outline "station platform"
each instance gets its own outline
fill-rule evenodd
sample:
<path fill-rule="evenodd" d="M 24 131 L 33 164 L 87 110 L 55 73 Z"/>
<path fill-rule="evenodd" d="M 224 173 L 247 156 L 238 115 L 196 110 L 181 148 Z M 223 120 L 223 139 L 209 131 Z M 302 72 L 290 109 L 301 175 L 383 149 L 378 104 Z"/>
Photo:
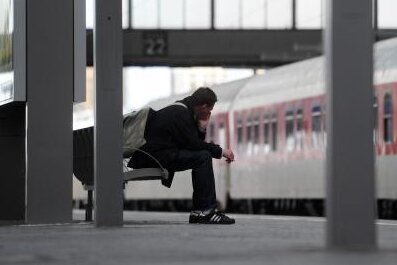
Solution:
<path fill-rule="evenodd" d="M 73 213 L 75 221 L 71 224 L 49 225 L 0 225 L 0 265 L 15 264 L 104 264 L 108 265 L 119 264 L 265 264 L 285 265 L 290 264 L 347 264 L 351 265 L 382 264 L 396 264 L 397 256 L 397 222 L 381 220 L 377 223 L 379 249 L 375 251 L 330 251 L 325 248 L 325 219 L 319 218 L 249 215 L 230 215 L 236 218 L 236 225 L 188 225 L 188 213 L 128 212 L 124 212 L 124 225 L 120 228 L 97 228 L 91 223 L 83 222 L 84 212 L 78 211 Z"/>

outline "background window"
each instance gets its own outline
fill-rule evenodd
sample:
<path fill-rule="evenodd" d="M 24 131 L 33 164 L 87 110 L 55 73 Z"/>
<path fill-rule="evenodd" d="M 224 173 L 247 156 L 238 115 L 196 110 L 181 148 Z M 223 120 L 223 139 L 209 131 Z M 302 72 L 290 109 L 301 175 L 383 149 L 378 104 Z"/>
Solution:
<path fill-rule="evenodd" d="M 219 125 L 218 132 L 218 140 L 217 144 L 219 144 L 222 148 L 226 148 L 226 132 L 224 127 L 225 127 L 223 122 L 222 121 Z"/>
<path fill-rule="evenodd" d="M 160 20 L 160 28 L 165 29 L 182 29 L 184 26 L 184 0 L 160 0 L 159 2 Z"/>
<path fill-rule="evenodd" d="M 259 143 L 259 115 L 257 114 L 254 115 L 253 124 L 253 141 L 255 145 Z"/>
<path fill-rule="evenodd" d="M 277 114 L 275 113 L 273 113 L 271 122 L 272 136 L 271 149 L 272 151 L 276 151 L 277 149 L 277 135 L 278 131 L 277 129 L 278 125 L 277 118 Z"/>
<path fill-rule="evenodd" d="M 296 5 L 296 24 L 297 28 L 306 29 L 317 29 L 321 28 L 322 24 L 323 12 L 323 0 L 297 0 Z"/>
<path fill-rule="evenodd" d="M 388 143 L 392 141 L 392 100 L 390 93 L 386 93 L 384 97 L 384 118 L 383 116 L 384 124 L 384 140 L 387 144 Z"/>
<path fill-rule="evenodd" d="M 93 29 L 94 21 L 94 0 L 86 0 L 86 28 L 89 29 Z"/>
<path fill-rule="evenodd" d="M 270 127 L 269 118 L 267 113 L 264 114 L 263 123 L 263 134 L 264 148 L 264 152 L 266 153 L 270 152 L 271 149 L 270 144 Z"/>
<path fill-rule="evenodd" d="M 130 22 L 129 14 L 130 8 L 129 10 L 130 0 L 122 0 L 122 28 L 124 29 L 129 28 L 129 20 Z"/>
<path fill-rule="evenodd" d="M 215 0 L 215 28 L 220 29 L 236 29 L 241 28 L 241 19 L 240 12 L 241 8 L 240 3 L 241 5 L 241 0 Z"/>
<path fill-rule="evenodd" d="M 251 115 L 248 115 L 246 122 L 246 132 L 247 136 L 246 137 L 248 146 L 249 145 L 253 144 L 252 143 L 252 120 Z"/>
<path fill-rule="evenodd" d="M 265 0 L 243 0 L 245 1 L 241 1 L 241 9 L 242 23 L 241 27 L 244 29 L 263 29 L 265 25 Z"/>
<path fill-rule="evenodd" d="M 316 149 L 320 148 L 321 127 L 321 107 L 317 105 L 312 108 L 312 147 Z"/>
<path fill-rule="evenodd" d="M 237 144 L 240 145 L 242 144 L 242 137 L 243 131 L 242 124 L 242 120 L 241 115 L 239 118 L 238 116 L 237 125 Z"/>
<path fill-rule="evenodd" d="M 210 0 L 185 0 L 185 28 L 192 29 L 209 29 L 211 26 L 211 4 Z"/>
<path fill-rule="evenodd" d="M 296 113 L 296 149 L 301 150 L 303 149 L 304 131 L 303 130 L 303 114 L 302 109 L 298 109 Z"/>
<path fill-rule="evenodd" d="M 140 28 L 144 29 L 157 28 L 160 26 L 158 4 L 158 0 L 133 0 L 131 10 L 132 8 L 132 28 Z"/>
<path fill-rule="evenodd" d="M 397 18 L 396 14 L 397 6 L 397 1 L 395 0 L 378 0 L 378 27 L 380 28 L 384 28 L 388 29 L 397 28 Z"/>
<path fill-rule="evenodd" d="M 373 140 L 374 144 L 378 143 L 377 142 L 378 133 L 378 101 L 376 96 L 374 96 L 373 110 L 374 116 L 374 123 Z"/>
<path fill-rule="evenodd" d="M 291 151 L 294 150 L 295 146 L 294 131 L 294 114 L 292 110 L 288 110 L 285 115 L 285 119 L 286 141 L 286 149 L 287 151 Z"/>
<path fill-rule="evenodd" d="M 266 3 L 266 16 L 265 27 L 269 28 L 270 29 L 284 29 L 291 28 L 292 26 L 292 0 L 267 0 Z"/>

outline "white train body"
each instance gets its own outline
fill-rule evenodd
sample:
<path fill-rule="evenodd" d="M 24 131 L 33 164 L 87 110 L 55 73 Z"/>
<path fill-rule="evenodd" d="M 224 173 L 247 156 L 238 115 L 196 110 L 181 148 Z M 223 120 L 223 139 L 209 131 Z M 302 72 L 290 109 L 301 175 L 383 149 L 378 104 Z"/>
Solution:
<path fill-rule="evenodd" d="M 214 160 L 214 167 L 216 178 L 217 195 L 221 205 L 225 206 L 228 200 L 253 199 L 324 199 L 325 183 L 324 160 L 326 144 L 325 119 L 326 112 L 325 99 L 324 57 L 320 57 L 268 70 L 265 74 L 211 87 L 218 94 L 218 101 L 213 111 L 208 132 L 208 140 L 233 149 L 237 160 L 229 165 L 223 160 Z M 397 38 L 377 43 L 374 47 L 374 88 L 376 119 L 374 139 L 376 153 L 377 191 L 378 198 L 396 200 L 397 196 L 397 111 Z M 181 199 L 191 199 L 192 191 L 190 171 L 177 173 L 171 189 L 165 188 L 158 181 L 136 182 L 126 185 L 125 196 L 126 200 Z M 148 104 L 155 109 L 159 109 L 185 96 L 180 95 L 159 100 Z M 361 99 L 359 94 L 356 98 L 352 98 L 352 108 L 355 100 Z"/>

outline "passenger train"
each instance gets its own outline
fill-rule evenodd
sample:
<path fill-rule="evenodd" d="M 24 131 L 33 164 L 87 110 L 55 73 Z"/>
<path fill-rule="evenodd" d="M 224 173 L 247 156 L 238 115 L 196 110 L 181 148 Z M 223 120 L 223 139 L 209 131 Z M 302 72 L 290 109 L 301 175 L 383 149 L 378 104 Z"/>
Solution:
<path fill-rule="evenodd" d="M 326 129 L 325 125 L 326 109 L 325 99 L 324 56 L 271 69 L 262 75 L 257 75 L 245 79 L 217 85 L 211 87 L 219 97 L 211 116 L 211 120 L 207 133 L 207 141 L 212 141 L 235 151 L 235 162 L 230 164 L 222 160 L 214 160 L 217 195 L 220 207 L 232 212 L 310 215 L 324 215 Z M 397 38 L 376 43 L 374 47 L 374 112 L 376 117 L 374 127 L 374 144 L 376 155 L 376 173 L 379 216 L 383 218 L 397 218 L 397 122 L 395 118 L 397 114 Z M 171 189 L 165 188 L 158 181 L 133 182 L 128 184 L 125 190 L 126 207 L 134 209 L 177 210 L 188 210 L 192 192 L 190 171 L 177 173 Z M 152 108 L 159 109 L 187 95 L 178 95 L 148 103 Z"/>

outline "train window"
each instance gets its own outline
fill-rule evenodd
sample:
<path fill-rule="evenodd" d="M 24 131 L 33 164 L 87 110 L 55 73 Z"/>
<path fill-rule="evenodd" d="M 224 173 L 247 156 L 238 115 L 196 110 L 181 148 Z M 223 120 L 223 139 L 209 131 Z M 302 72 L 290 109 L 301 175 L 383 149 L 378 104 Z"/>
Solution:
<path fill-rule="evenodd" d="M 258 151 L 259 145 L 258 147 L 259 141 L 259 114 L 257 113 L 255 113 L 253 119 L 253 125 L 252 123 L 253 131 L 253 149 L 254 153 L 257 153 Z"/>
<path fill-rule="evenodd" d="M 388 93 L 386 93 L 384 97 L 384 113 L 383 117 L 384 125 L 384 141 L 387 143 L 392 141 L 392 99 L 390 94 Z"/>
<path fill-rule="evenodd" d="M 374 122 L 373 139 L 373 143 L 375 144 L 377 143 L 378 133 L 377 134 L 378 128 L 378 103 L 377 96 L 374 96 L 373 110 L 374 116 Z"/>
<path fill-rule="evenodd" d="M 291 151 L 294 150 L 295 146 L 294 131 L 294 113 L 292 110 L 288 110 L 287 112 L 286 110 L 285 118 L 286 142 L 286 149 L 287 151 Z"/>
<path fill-rule="evenodd" d="M 259 115 L 257 114 L 255 114 L 253 122 L 253 140 L 254 144 L 258 144 L 259 142 Z"/>
<path fill-rule="evenodd" d="M 225 127 L 223 122 L 222 121 L 219 125 L 218 134 L 218 141 L 217 145 L 218 144 L 223 148 L 227 147 L 226 146 L 226 135 L 225 130 L 224 126 Z"/>
<path fill-rule="evenodd" d="M 272 151 L 276 151 L 277 149 L 277 129 L 278 125 L 277 118 L 277 114 L 275 113 L 273 113 L 271 123 L 272 136 L 271 149 Z"/>
<path fill-rule="evenodd" d="M 243 117 L 239 116 L 237 122 L 237 144 L 240 145 L 241 145 L 242 141 L 243 130 L 242 123 L 242 118 Z"/>
<path fill-rule="evenodd" d="M 312 109 L 312 147 L 316 149 L 320 148 L 321 127 L 321 108 L 319 105 L 315 105 Z"/>
<path fill-rule="evenodd" d="M 247 154 L 252 154 L 252 149 L 253 145 L 252 138 L 252 129 L 253 125 L 252 120 L 252 116 L 249 114 L 246 121 L 246 144 L 247 142 L 246 150 Z"/>
<path fill-rule="evenodd" d="M 247 143 L 250 145 L 252 142 L 252 138 L 251 134 L 252 128 L 252 122 L 251 117 L 249 114 L 248 117 L 246 121 L 246 133 L 247 137 L 246 135 Z"/>
<path fill-rule="evenodd" d="M 326 107 L 327 107 L 325 103 L 323 106 L 322 114 L 323 116 L 323 121 L 322 125 L 323 123 L 322 129 L 323 127 L 323 134 L 322 132 L 323 138 L 323 146 L 326 147 L 327 141 L 326 122 Z"/>
<path fill-rule="evenodd" d="M 269 153 L 270 151 L 270 129 L 269 118 L 267 113 L 264 114 L 263 123 L 263 135 L 264 147 L 264 151 L 265 153 Z"/>
<path fill-rule="evenodd" d="M 301 108 L 299 108 L 296 113 L 296 149 L 301 150 L 303 149 L 303 141 L 304 137 L 303 124 L 303 113 Z"/>

